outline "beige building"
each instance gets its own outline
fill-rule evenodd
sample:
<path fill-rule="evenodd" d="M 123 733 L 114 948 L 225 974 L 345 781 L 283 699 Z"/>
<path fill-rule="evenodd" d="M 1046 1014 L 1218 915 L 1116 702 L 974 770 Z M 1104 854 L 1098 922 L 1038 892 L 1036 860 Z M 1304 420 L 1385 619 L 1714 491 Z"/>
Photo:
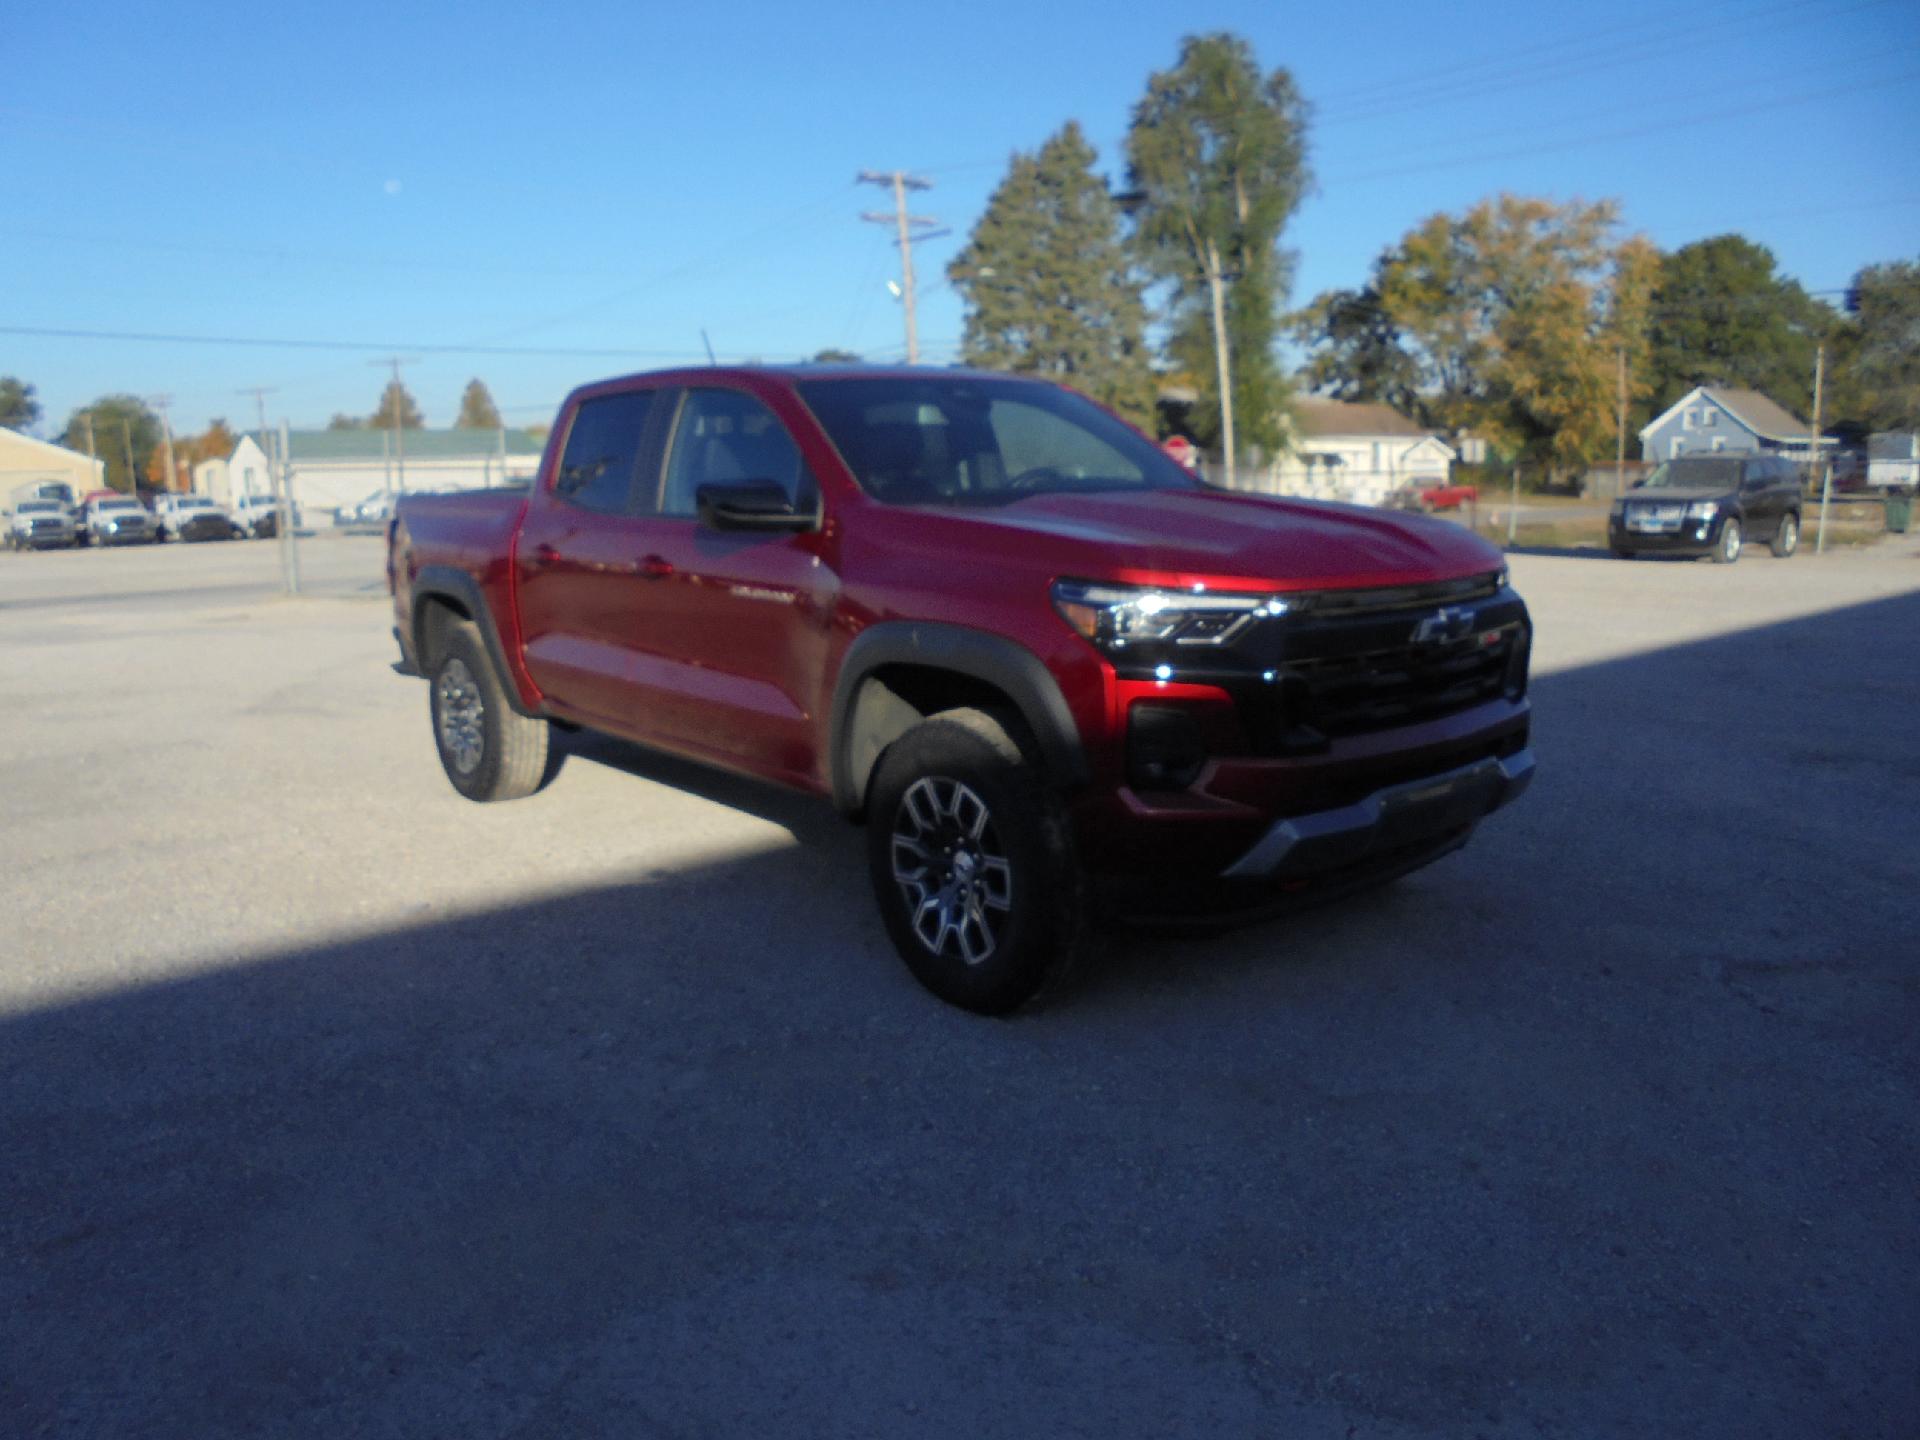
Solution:
<path fill-rule="evenodd" d="M 75 500 L 92 490 L 105 488 L 104 462 L 50 443 L 37 440 L 9 429 L 0 429 L 0 499 L 10 500 L 31 484 L 52 482 L 70 485 Z"/>

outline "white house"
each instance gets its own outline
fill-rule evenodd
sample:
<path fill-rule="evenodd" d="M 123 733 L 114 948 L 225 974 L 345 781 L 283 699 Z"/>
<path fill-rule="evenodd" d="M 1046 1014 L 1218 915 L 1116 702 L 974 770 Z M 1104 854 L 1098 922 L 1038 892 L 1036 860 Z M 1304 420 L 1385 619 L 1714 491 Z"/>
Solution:
<path fill-rule="evenodd" d="M 377 493 L 485 488 L 531 477 L 538 467 L 542 444 L 522 430 L 404 430 L 397 445 L 389 430 L 294 430 L 287 435 L 294 500 L 308 513 L 357 505 Z M 243 434 L 222 472 L 209 463 L 195 469 L 195 489 L 229 505 L 245 495 L 271 492 L 266 450 L 256 433 Z"/>
<path fill-rule="evenodd" d="M 25 435 L 10 429 L 0 428 L 0 502 L 31 483 L 63 483 L 70 486 L 76 498 L 90 491 L 105 487 L 105 466 L 103 461 Z"/>
<path fill-rule="evenodd" d="M 1447 484 L 1457 453 L 1440 438 L 1384 404 L 1355 403 L 1316 398 L 1296 400 L 1291 452 L 1272 467 L 1266 487 L 1276 493 L 1370 505 L 1380 505 L 1393 491 L 1412 485 Z"/>

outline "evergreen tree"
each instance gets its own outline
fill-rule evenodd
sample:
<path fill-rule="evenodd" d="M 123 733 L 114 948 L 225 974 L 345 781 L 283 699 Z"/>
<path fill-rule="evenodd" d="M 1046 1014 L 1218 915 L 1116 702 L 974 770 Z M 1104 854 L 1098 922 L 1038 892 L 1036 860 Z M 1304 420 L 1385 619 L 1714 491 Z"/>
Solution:
<path fill-rule="evenodd" d="M 1280 327 L 1279 303 L 1290 279 L 1290 263 L 1278 242 L 1310 179 L 1305 153 L 1306 107 L 1285 69 L 1262 76 L 1250 45 L 1233 35 L 1187 37 L 1175 68 L 1150 75 L 1146 96 L 1136 106 L 1127 141 L 1129 182 L 1136 197 L 1135 241 L 1149 271 L 1169 286 L 1172 358 L 1202 382 L 1202 430 L 1229 448 L 1276 450 L 1282 440 L 1286 387 L 1274 351 Z M 1226 372 L 1230 405 L 1222 405 L 1220 375 Z"/>
<path fill-rule="evenodd" d="M 1075 122 L 1070 122 L 1032 155 L 1016 154 L 965 247 L 948 267 L 948 276 L 968 307 L 961 356 L 970 365 L 1045 376 L 1071 385 L 1144 427 L 1152 424 L 1154 384 L 1145 338 L 1146 305 L 1123 243 L 1118 210 L 1103 181 L 1092 171 L 1097 155 Z"/>
<path fill-rule="evenodd" d="M 500 429 L 503 422 L 487 386 L 477 377 L 468 383 L 462 396 L 456 424 L 457 428 Z"/>
<path fill-rule="evenodd" d="M 401 382 L 393 380 L 386 385 L 375 413 L 368 422 L 369 427 L 377 429 L 390 429 L 396 426 L 403 429 L 422 428 L 424 421 L 414 399 Z"/>

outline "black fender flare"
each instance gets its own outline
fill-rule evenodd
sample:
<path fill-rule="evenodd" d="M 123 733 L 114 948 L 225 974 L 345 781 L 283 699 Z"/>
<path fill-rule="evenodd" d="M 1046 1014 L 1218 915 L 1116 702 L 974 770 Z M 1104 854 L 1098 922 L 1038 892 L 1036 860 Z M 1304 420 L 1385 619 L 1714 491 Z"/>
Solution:
<path fill-rule="evenodd" d="M 422 628 L 428 604 L 437 599 L 451 600 L 470 617 L 479 630 L 502 689 L 515 712 L 536 719 L 539 713 L 525 706 L 490 609 L 478 583 L 467 571 L 448 565 L 423 566 L 412 581 L 410 628 L 411 656 L 417 669 L 426 672 Z"/>
<path fill-rule="evenodd" d="M 992 685 L 1010 698 L 1032 735 L 1054 780 L 1069 786 L 1084 784 L 1089 771 L 1078 728 L 1054 677 L 1034 653 L 1006 637 L 962 626 L 924 621 L 882 621 L 859 633 L 849 648 L 836 681 L 830 715 L 831 786 L 834 804 L 846 814 L 857 813 L 863 806 L 868 782 L 881 751 L 921 716 L 871 677 L 887 665 L 906 664 L 947 671 Z"/>

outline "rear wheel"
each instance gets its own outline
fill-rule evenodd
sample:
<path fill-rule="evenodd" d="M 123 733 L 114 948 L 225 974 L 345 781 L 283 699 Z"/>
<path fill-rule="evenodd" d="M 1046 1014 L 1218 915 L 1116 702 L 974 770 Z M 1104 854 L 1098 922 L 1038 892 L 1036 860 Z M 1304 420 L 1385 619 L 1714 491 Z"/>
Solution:
<path fill-rule="evenodd" d="M 948 1003 L 982 1014 L 1007 1014 L 1067 977 L 1081 948 L 1085 906 L 1067 825 L 1037 766 L 1025 756 L 1004 722 L 981 710 L 963 709 L 936 714 L 896 741 L 880 759 L 869 794 L 869 862 L 877 902 L 895 949 L 921 984 Z"/>
<path fill-rule="evenodd" d="M 1798 514 L 1789 512 L 1782 520 L 1770 544 L 1771 553 L 1778 558 L 1788 558 L 1798 550 L 1800 523 Z"/>
<path fill-rule="evenodd" d="M 513 709 L 489 659 L 479 630 L 469 621 L 451 621 L 442 632 L 430 675 L 430 706 L 437 749 L 446 775 L 456 790 L 473 801 L 488 802 L 523 798 L 539 790 L 548 776 L 550 726 L 545 720 L 524 716 Z"/>
<path fill-rule="evenodd" d="M 1737 562 L 1743 547 L 1743 535 L 1740 521 L 1730 517 L 1724 523 L 1720 539 L 1713 553 L 1713 558 L 1717 563 L 1730 564 Z"/>

